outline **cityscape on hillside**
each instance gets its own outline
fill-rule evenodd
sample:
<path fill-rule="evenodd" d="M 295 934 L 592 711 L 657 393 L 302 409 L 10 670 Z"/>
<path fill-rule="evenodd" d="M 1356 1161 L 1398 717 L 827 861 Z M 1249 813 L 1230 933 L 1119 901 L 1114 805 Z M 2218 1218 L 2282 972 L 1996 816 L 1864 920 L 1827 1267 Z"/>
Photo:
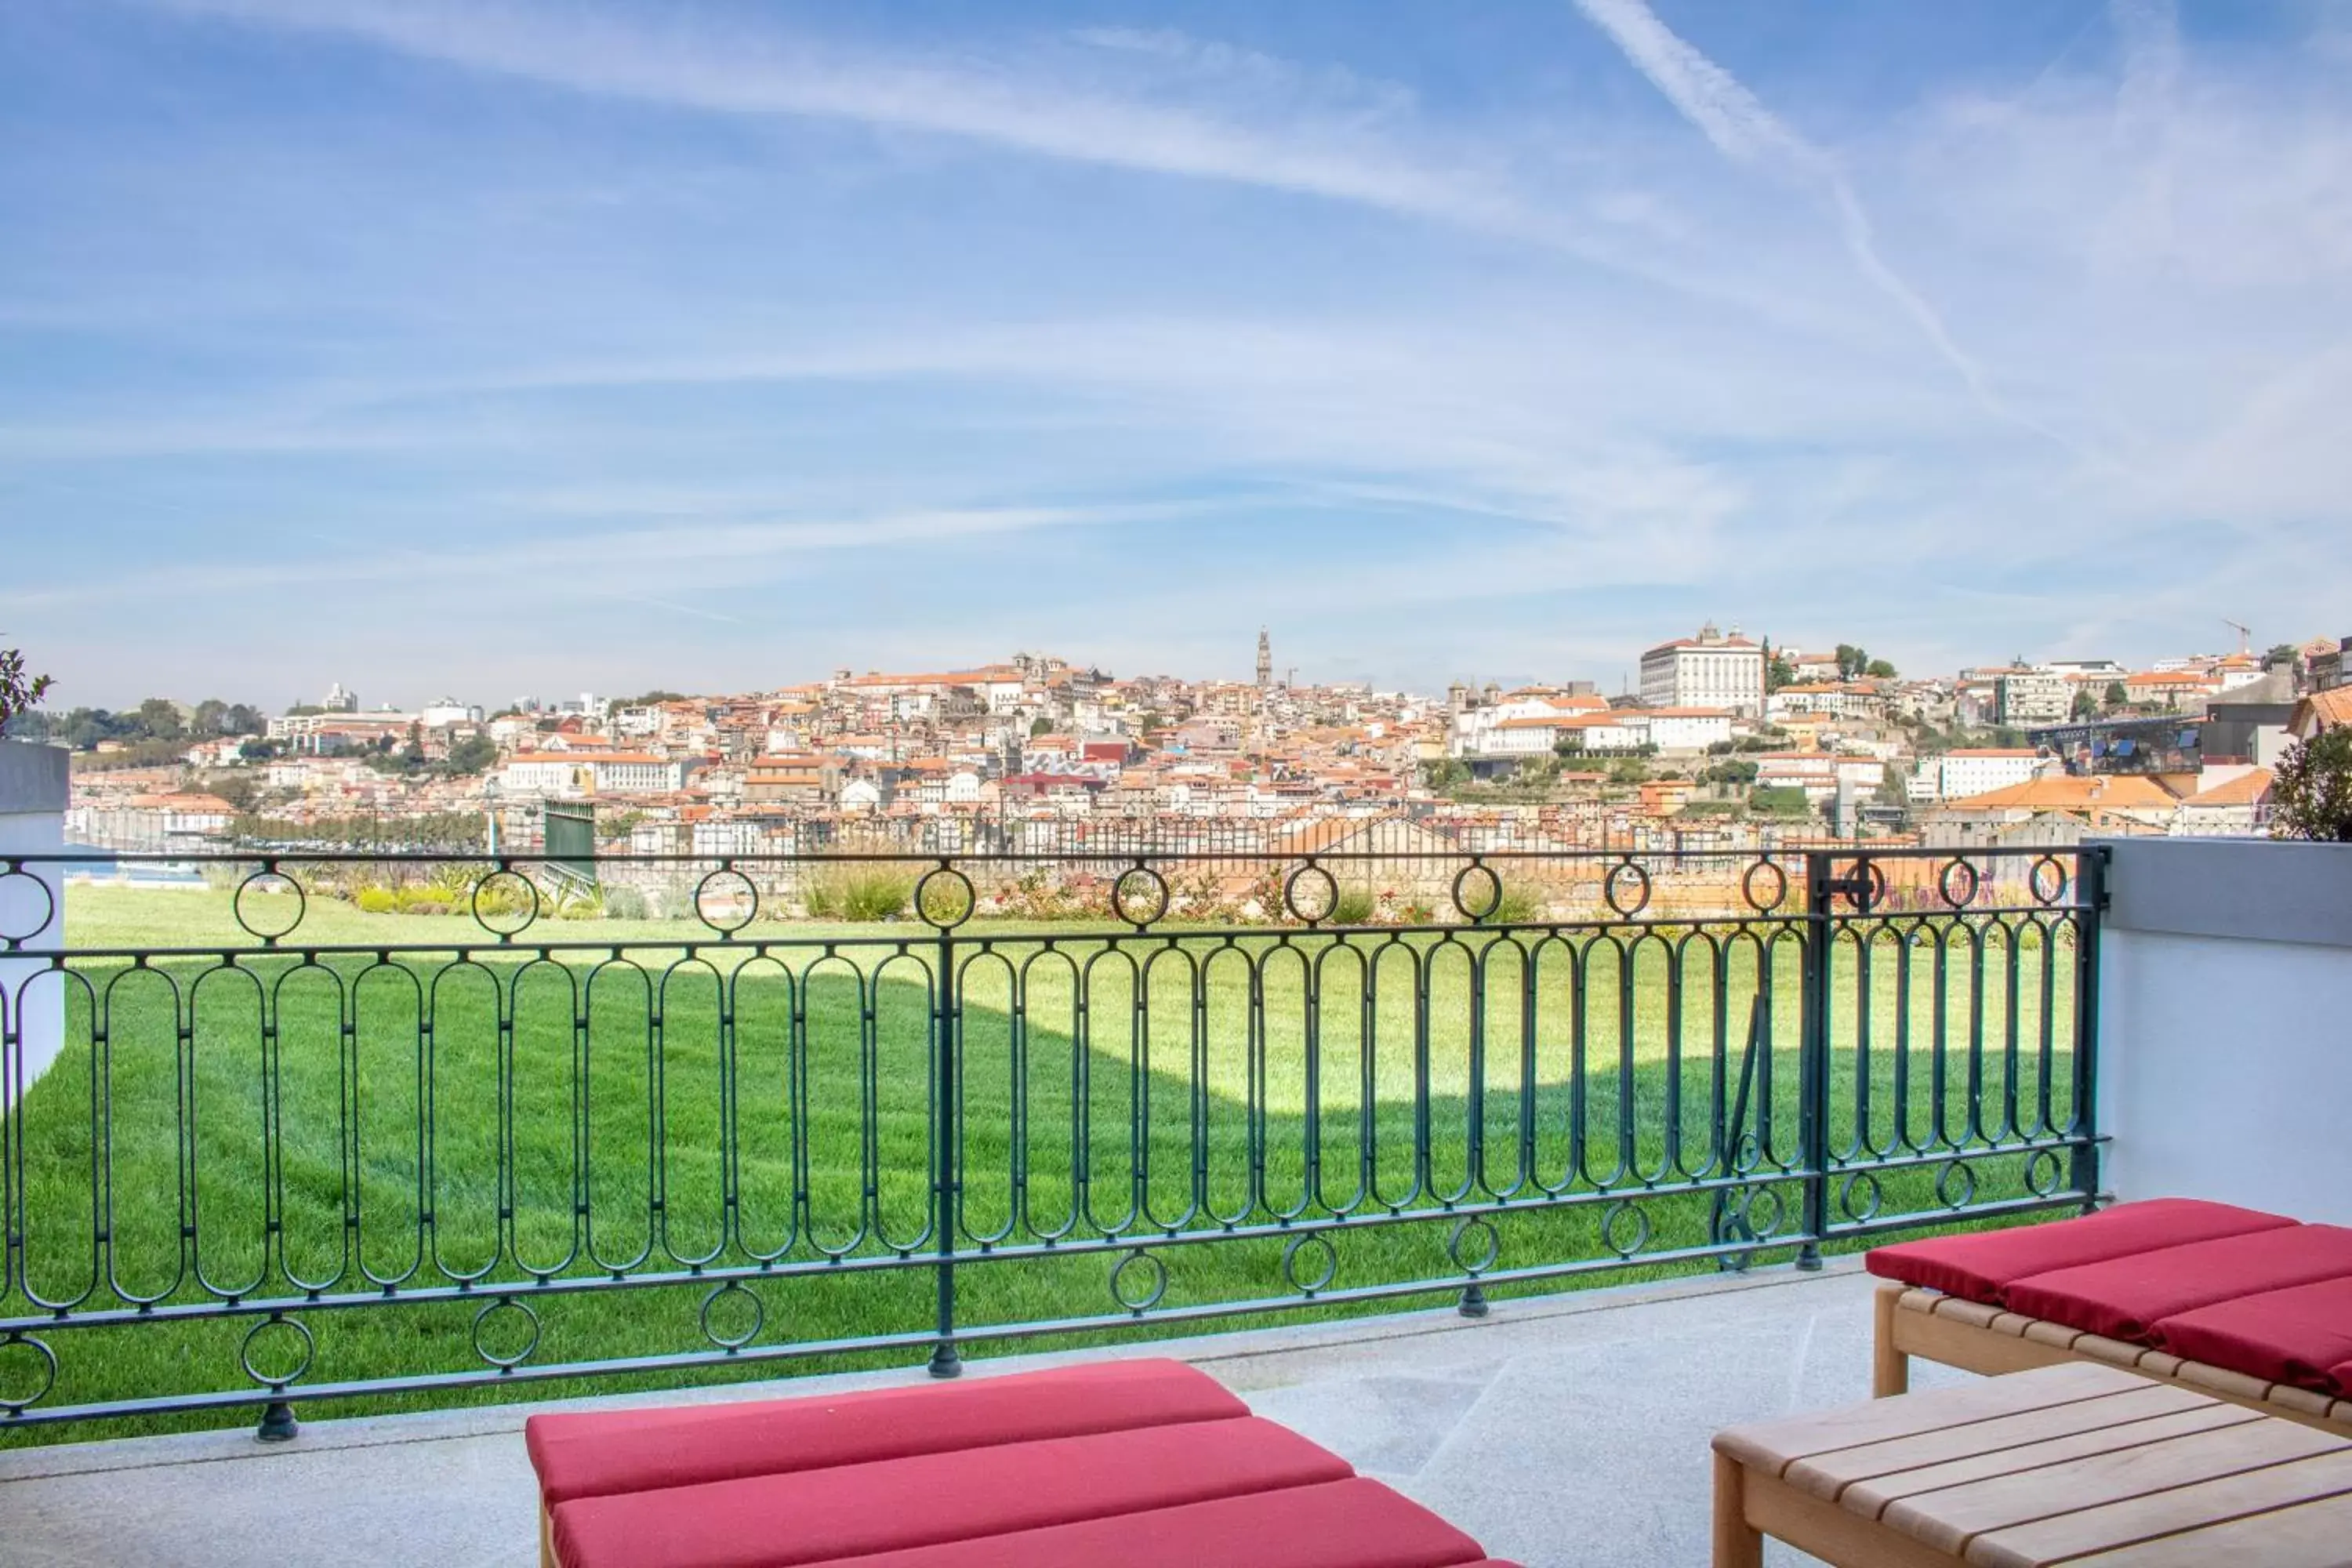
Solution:
<path fill-rule="evenodd" d="M 1041 654 L 938 672 L 855 671 L 749 693 L 519 698 L 496 705 L 450 696 L 409 711 L 370 708 L 339 683 L 278 715 L 242 704 L 150 700 L 133 712 L 34 710 L 12 732 L 75 749 L 68 837 L 98 849 L 146 853 L 362 843 L 433 848 L 541 848 L 550 805 L 592 823 L 597 847 L 614 853 L 712 856 L 782 853 L 865 842 L 940 849 L 1019 843 L 1327 847 L 1362 824 L 1407 820 L 1465 848 L 1748 847 L 1861 838 L 1938 847 L 2074 845 L 2088 836 L 2258 834 L 2268 824 L 2273 765 L 2290 741 L 2352 721 L 2351 637 L 2165 658 L 2141 669 L 2104 658 L 2001 661 L 1945 672 L 1902 671 L 1860 647 L 1779 645 L 1710 624 L 1641 651 L 1635 689 L 1608 694 L 1589 679 L 1415 694 L 1277 677 L 1271 636 L 1259 634 L 1251 681 L 1129 676 Z"/>

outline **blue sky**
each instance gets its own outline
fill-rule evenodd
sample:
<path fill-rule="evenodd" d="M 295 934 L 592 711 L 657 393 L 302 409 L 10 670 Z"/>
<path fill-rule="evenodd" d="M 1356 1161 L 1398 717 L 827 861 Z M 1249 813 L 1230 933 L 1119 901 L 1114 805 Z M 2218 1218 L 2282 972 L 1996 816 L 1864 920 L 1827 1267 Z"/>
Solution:
<path fill-rule="evenodd" d="M 1458 677 L 1618 679 L 1642 647 L 1713 618 L 1804 646 L 1856 640 L 1913 669 L 2024 654 L 2147 657 L 2230 644 L 2225 615 L 2269 642 L 2352 629 L 2352 6 L 2315 4 L 1756 4 L 1622 0 L 822 6 L 743 0 L 19 0 L 0 7 L 0 620 L 71 703 L 119 704 L 154 691 L 284 704 L 340 679 L 372 702 L 670 687 L 714 691 L 1044 648 L 1131 672 L 1245 675 L 1261 623 L 1302 677 L 1435 689 Z"/>

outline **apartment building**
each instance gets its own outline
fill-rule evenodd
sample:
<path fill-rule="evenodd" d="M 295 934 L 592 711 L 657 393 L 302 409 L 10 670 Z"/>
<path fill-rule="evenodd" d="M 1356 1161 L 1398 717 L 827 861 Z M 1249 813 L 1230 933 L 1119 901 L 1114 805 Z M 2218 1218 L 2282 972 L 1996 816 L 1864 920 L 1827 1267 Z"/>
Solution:
<path fill-rule="evenodd" d="M 2048 666 L 2032 668 L 2008 670 L 1995 678 L 1995 714 L 1998 724 L 2012 728 L 2064 721 L 2071 714 L 2074 686 L 2068 675 Z"/>
<path fill-rule="evenodd" d="M 1641 658 L 1640 694 L 1644 706 L 1654 709 L 1698 708 L 1726 709 L 1739 716 L 1760 717 L 1766 705 L 1765 653 L 1760 644 L 1741 636 L 1736 626 L 1727 636 L 1709 623 L 1694 637 L 1678 638 L 1646 650 Z"/>

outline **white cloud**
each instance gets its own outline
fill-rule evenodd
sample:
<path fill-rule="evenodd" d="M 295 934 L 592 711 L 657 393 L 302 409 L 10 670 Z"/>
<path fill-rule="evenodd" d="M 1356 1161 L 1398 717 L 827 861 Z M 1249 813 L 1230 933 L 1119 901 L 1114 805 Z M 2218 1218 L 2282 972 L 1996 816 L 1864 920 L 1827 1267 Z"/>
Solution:
<path fill-rule="evenodd" d="M 170 616 L 188 596 L 307 585 L 349 605 L 396 605 L 424 584 L 572 563 L 582 592 L 645 603 L 698 647 L 748 647 L 819 664 L 1011 638 L 1167 668 L 1233 618 L 1292 617 L 1285 658 L 1375 646 L 1402 680 L 1451 647 L 1483 670 L 1526 668 L 1511 647 L 1617 667 L 1608 651 L 1709 614 L 1794 637 L 1865 641 L 1907 667 L 2052 646 L 2137 658 L 2207 631 L 2215 607 L 2309 636 L 2352 595 L 2352 565 L 2322 546 L 2352 525 L 2340 410 L 2352 402 L 2352 101 L 2321 46 L 2207 47 L 2147 3 L 2103 11 L 2035 77 L 1933 72 L 1915 100 L 1811 101 L 1754 68 L 1743 83 L 1633 0 L 1588 0 L 1559 26 L 1630 87 L 1612 45 L 1698 134 L 1563 95 L 1557 121 L 1419 100 L 1409 88 L 1175 33 L 1097 30 L 949 50 L 815 46 L 773 29 L 524 5 L 181 0 L 196 8 L 490 74 L 466 86 L 508 108 L 514 79 L 588 94 L 634 153 L 634 102 L 745 121 L 786 115 L 971 142 L 947 164 L 968 192 L 1045 239 L 939 258 L 935 181 L 886 133 L 814 176 L 854 181 L 881 280 L 705 270 L 709 249 L 842 244 L 819 212 L 782 245 L 774 210 L 810 170 L 756 135 L 741 165 L 650 152 L 621 182 L 721 181 L 701 209 L 616 207 L 540 232 L 483 290 L 413 282 L 468 237 L 453 227 L 278 268 L 257 247 L 236 275 L 246 301 L 286 294 L 286 314 L 212 318 L 205 352 L 248 336 L 274 356 L 268 375 L 0 408 L 0 527 L 71 481 L 137 512 L 188 473 L 174 522 L 211 560 L 126 581 L 110 559 L 0 605 L 57 636 L 118 595 Z M 825 602 L 875 563 L 1000 540 L 1019 561 L 950 612 L 876 597 L 854 647 L 698 587 L 796 578 Z M 1193 524 L 1161 498 L 1206 493 L 1257 509 L 1259 571 L 1157 552 L 1109 596 L 1027 591 L 1035 565 L 1111 539 L 1160 542 Z M 568 194 L 531 164 L 438 171 L 468 216 Z M 374 527 L 420 542 L 409 557 L 343 546 L 305 561 L 270 552 L 306 504 L 349 536 Z M 1185 179 L 1120 186 L 1113 237 L 1028 158 Z M 63 287 L 49 293 L 145 351 L 176 325 Z M 275 474 L 331 476 L 262 514 L 207 488 L 230 474 L 267 499 Z M 288 189 L 328 188 L 335 155 L 289 148 Z M 1064 240 L 1099 250 L 1040 281 L 1017 270 Z M 1414 222 L 1315 229 L 1333 202 Z M 236 143 L 221 142 L 200 171 L 234 170 Z M 319 300 L 350 311 L 310 337 Z"/>
<path fill-rule="evenodd" d="M 2068 437 L 2024 416 L 1996 392 L 1983 368 L 1955 340 L 1937 309 L 1884 259 L 1872 221 L 1849 180 L 1834 160 L 1780 121 L 1739 81 L 1665 26 L 1643 0 L 1574 0 L 1580 10 L 1611 37 L 1666 99 L 1728 158 L 1764 168 L 1825 200 L 1852 262 L 1874 286 L 1895 303 L 1958 375 L 1985 410 L 2064 445 Z"/>

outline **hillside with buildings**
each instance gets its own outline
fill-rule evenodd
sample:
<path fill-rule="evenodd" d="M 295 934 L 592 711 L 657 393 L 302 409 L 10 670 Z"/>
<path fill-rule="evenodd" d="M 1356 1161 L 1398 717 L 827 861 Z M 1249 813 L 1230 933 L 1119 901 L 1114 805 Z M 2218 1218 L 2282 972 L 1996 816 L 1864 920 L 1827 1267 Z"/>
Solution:
<path fill-rule="evenodd" d="M 2087 834 L 2251 834 L 2266 825 L 2270 766 L 2288 738 L 2352 721 L 2345 639 L 2166 660 L 2141 670 L 2100 658 L 1989 665 L 1934 675 L 1903 674 L 1860 648 L 1779 646 L 1711 625 L 1642 652 L 1636 689 L 1608 695 L 1589 680 L 1516 687 L 1454 685 L 1441 697 L 1279 679 L 1262 635 L 1252 681 L 1130 676 L 1037 654 L 936 672 L 855 672 L 750 692 L 479 704 L 446 698 L 411 710 L 370 710 L 341 687 L 275 718 L 221 703 L 147 702 L 133 715 L 32 713 L 16 732 L 76 747 L 70 837 L 103 849 L 167 852 L 262 844 L 408 843 L 440 847 L 538 847 L 548 805 L 588 806 L 600 844 L 635 852 L 719 857 L 850 845 L 1268 847 L 1363 823 L 1405 818 L 1462 847 L 1753 847 L 1854 837 L 1944 847 L 2073 844 Z"/>

